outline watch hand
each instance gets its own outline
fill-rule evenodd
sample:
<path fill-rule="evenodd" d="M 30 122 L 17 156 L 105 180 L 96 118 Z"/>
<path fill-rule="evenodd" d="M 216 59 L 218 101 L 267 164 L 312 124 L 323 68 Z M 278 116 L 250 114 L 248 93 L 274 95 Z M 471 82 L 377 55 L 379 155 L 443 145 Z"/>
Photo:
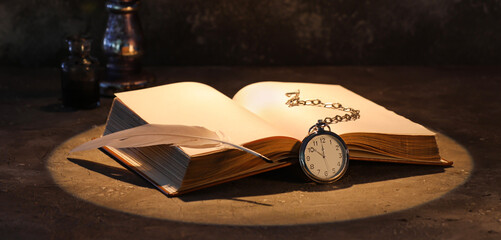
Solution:
<path fill-rule="evenodd" d="M 327 169 L 331 169 L 330 168 L 327 161 L 325 157 L 324 146 L 323 148 L 323 143 L 321 143 L 322 149 L 323 154 L 324 152 L 323 156 L 324 162 L 326 166 Z"/>
<path fill-rule="evenodd" d="M 309 148 L 316 152 L 320 155 L 325 158 L 325 156 L 316 149 L 313 147 L 311 147 Z"/>

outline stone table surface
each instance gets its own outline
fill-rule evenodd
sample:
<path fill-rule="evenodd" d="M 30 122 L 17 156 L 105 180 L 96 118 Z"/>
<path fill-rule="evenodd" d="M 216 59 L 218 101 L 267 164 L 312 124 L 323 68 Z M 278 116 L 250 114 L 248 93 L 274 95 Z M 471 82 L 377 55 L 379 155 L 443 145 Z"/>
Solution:
<path fill-rule="evenodd" d="M 74 196 L 61 188 L 54 180 L 46 165 L 53 150 L 72 137 L 104 123 L 111 104 L 111 98 L 102 98 L 100 107 L 92 110 L 72 110 L 61 107 L 59 98 L 60 94 L 59 75 L 58 69 L 0 68 L 0 193 L 0 235 L 3 239 L 50 238 L 64 239 L 127 238 L 206 239 L 303 239 L 307 238 L 386 239 L 501 239 L 501 165 L 498 152 L 501 145 L 501 129 L 498 125 L 501 118 L 501 67 L 337 67 L 158 67 L 146 68 L 158 78 L 155 84 L 189 81 L 203 82 L 212 86 L 231 97 L 241 88 L 253 82 L 262 81 L 295 81 L 339 84 L 383 106 L 453 139 L 468 151 L 474 163 L 473 170 L 466 182 L 439 198 L 404 210 L 360 219 L 313 224 L 278 226 L 240 226 L 228 224 L 211 224 L 182 222 L 137 215 L 101 206 Z M 395 170 L 402 167 L 389 164 L 378 165 L 370 164 L 366 167 Z M 129 180 L 141 183 L 142 179 L 132 174 Z M 254 181 L 242 179 L 240 185 Z M 216 186 L 212 191 L 228 189 Z"/>

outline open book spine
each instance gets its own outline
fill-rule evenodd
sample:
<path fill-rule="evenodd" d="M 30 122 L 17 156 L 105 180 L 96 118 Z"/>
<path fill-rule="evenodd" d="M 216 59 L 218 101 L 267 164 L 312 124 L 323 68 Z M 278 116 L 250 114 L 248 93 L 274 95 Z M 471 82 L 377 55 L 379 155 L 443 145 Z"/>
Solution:
<path fill-rule="evenodd" d="M 373 133 L 349 133 L 340 135 L 346 143 L 350 151 L 350 160 L 357 160 L 383 162 L 411 164 L 429 165 L 450 166 L 454 162 L 442 159 L 439 153 L 439 149 L 437 143 L 436 136 L 432 135 L 402 135 Z"/>
<path fill-rule="evenodd" d="M 170 197 L 176 196 L 187 193 L 193 191 L 220 184 L 236 180 L 254 175 L 265 172 L 289 166 L 292 164 L 290 161 L 286 161 L 275 164 L 270 164 L 269 163 L 270 167 L 265 168 L 226 178 L 221 179 L 204 184 L 186 188 L 179 188 L 179 189 L 163 185 L 159 183 L 153 179 L 147 174 L 136 166 L 125 159 L 122 154 L 118 152 L 119 150 L 107 147 L 103 147 L 98 149 L 116 161 L 121 165 L 126 168 L 132 171 L 145 179 L 152 184 L 157 188 L 164 194 Z M 257 158 L 258 157 L 253 157 L 258 161 L 262 161 Z"/>
<path fill-rule="evenodd" d="M 123 166 L 136 173 L 151 183 L 163 193 L 169 196 L 175 196 L 184 193 L 230 181 L 272 170 L 290 165 L 290 162 L 267 163 L 258 157 L 235 149 L 218 151 L 210 155 L 214 157 L 222 157 L 227 152 L 232 151 L 236 161 L 238 158 L 257 163 L 257 167 L 250 168 L 237 174 L 224 174 L 217 177 L 203 179 L 206 176 L 201 173 L 202 179 L 192 178 L 193 169 L 202 169 L 193 165 L 192 157 L 184 153 L 179 147 L 163 145 L 156 146 L 133 148 L 122 148 L 103 147 L 99 149 L 112 158 Z M 129 109 L 117 99 L 114 100 L 107 123 L 104 135 L 141 125 L 148 123 L 142 119 Z M 285 148 L 290 151 L 294 143 L 290 139 L 286 141 L 291 145 Z M 274 159 L 280 160 L 288 156 L 276 156 L 275 154 Z M 126 123 L 121 119 L 130 119 Z M 193 157 L 198 160 L 201 157 Z M 199 160 L 198 163 L 203 162 Z"/>
<path fill-rule="evenodd" d="M 262 173 L 292 165 L 291 164 L 290 162 L 283 162 L 285 163 L 277 164 L 273 165 L 272 167 L 260 169 L 261 170 L 254 171 L 239 175 L 228 178 L 223 179 L 206 184 L 195 187 L 185 189 L 181 189 L 178 191 L 167 195 L 170 196 L 175 196 L 191 192 L 197 190 L 213 186 L 232 181 L 248 177 Z"/>
<path fill-rule="evenodd" d="M 440 159 L 440 161 L 428 161 L 422 160 L 402 159 L 393 159 L 387 158 L 383 159 L 379 158 L 363 157 L 354 157 L 350 156 L 350 160 L 368 161 L 375 162 L 383 162 L 390 163 L 407 164 L 426 165 L 447 166 L 451 166 L 454 162 L 450 161 L 444 159 Z"/>

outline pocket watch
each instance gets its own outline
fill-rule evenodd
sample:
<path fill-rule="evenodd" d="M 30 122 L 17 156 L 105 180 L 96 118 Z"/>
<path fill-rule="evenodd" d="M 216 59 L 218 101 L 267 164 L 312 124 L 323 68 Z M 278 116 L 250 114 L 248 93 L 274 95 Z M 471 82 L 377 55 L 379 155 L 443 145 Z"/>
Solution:
<path fill-rule="evenodd" d="M 323 103 L 320 99 L 308 100 L 301 100 L 299 97 L 299 90 L 296 92 L 286 93 L 286 97 L 291 97 L 286 103 L 289 107 L 300 106 L 313 106 L 333 109 L 345 112 L 345 114 L 318 120 L 318 122 L 309 129 L 308 134 L 301 143 L 299 154 L 299 164 L 302 171 L 308 179 L 312 180 L 318 183 L 331 183 L 337 181 L 344 175 L 348 168 L 349 158 L 349 152 L 347 146 L 340 136 L 331 131 L 329 124 L 349 121 L 353 121 L 360 118 L 360 111 L 350 108 L 345 108 L 339 103 Z"/>
<path fill-rule="evenodd" d="M 331 183 L 339 179 L 344 175 L 348 168 L 349 160 L 349 152 L 344 141 L 336 134 L 330 131 L 329 126 L 319 120 L 319 122 L 310 128 L 308 136 L 303 140 L 300 148 L 299 157 L 300 168 L 308 178 L 318 183 Z"/>

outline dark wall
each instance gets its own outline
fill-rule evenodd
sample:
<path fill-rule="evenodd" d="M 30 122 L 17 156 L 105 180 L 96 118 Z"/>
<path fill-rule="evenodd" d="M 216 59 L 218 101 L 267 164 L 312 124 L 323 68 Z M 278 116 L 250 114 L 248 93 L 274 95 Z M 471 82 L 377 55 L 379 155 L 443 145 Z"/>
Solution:
<path fill-rule="evenodd" d="M 501 0 L 373 0 L 361 1 L 339 0 L 325 1 L 305 0 L 257 0 L 253 1 L 223 0 L 199 0 L 187 1 L 143 0 L 139 15 L 144 29 L 146 53 L 144 60 L 145 65 L 310 65 L 314 64 L 357 65 L 392 65 L 413 64 L 421 65 L 444 64 L 501 64 Z M 94 54 L 103 60 L 100 47 L 107 17 L 103 0 L 22 0 L 0 0 L 0 65 L 40 66 L 56 66 L 65 55 L 64 36 L 84 32 L 94 37 Z"/>

